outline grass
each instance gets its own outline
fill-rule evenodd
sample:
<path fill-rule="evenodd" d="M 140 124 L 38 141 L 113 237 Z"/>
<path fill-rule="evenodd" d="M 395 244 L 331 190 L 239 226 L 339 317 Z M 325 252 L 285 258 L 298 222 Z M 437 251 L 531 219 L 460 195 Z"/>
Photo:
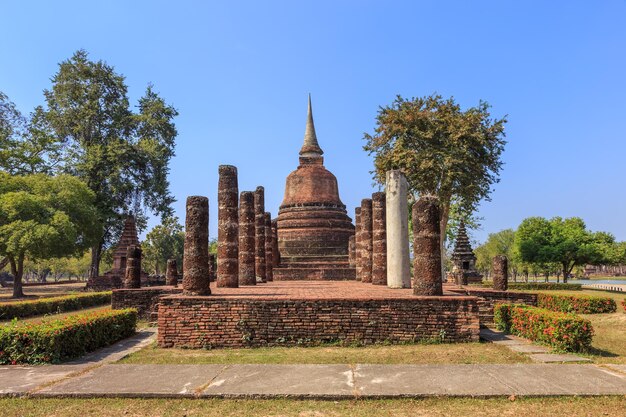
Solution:
<path fill-rule="evenodd" d="M 109 309 L 112 307 L 109 305 L 102 305 L 104 306 L 99 306 L 76 310 L 55 314 L 51 314 L 40 316 L 28 317 L 23 319 L 19 319 L 18 322 L 26 322 L 37 323 L 41 322 L 45 320 L 56 319 L 60 319 L 69 316 L 73 315 L 86 313 L 100 311 Z M 11 319 L 7 321 L 0 321 L 0 325 L 8 324 L 11 323 Z"/>
<path fill-rule="evenodd" d="M 32 299 L 56 297 L 57 296 L 74 294 L 85 288 L 86 282 L 79 282 L 77 283 L 67 284 L 31 286 L 22 287 L 26 298 L 20 299 L 12 299 L 13 287 L 4 288 L 0 287 L 0 302 L 10 302 L 21 301 L 27 299 Z"/>
<path fill-rule="evenodd" d="M 540 398 L 518 398 L 513 401 L 503 398 L 491 399 L 445 398 L 377 400 L 324 401 L 278 399 L 274 400 L 172 399 L 32 399 L 18 398 L 0 399 L 0 407 L 3 416 L 86 417 L 90 416 L 125 417 L 148 416 L 155 417 L 182 416 L 191 417 L 196 416 L 217 417 L 228 416 L 319 417 L 330 416 L 334 417 L 351 416 L 367 417 L 374 416 L 470 416 L 499 417 L 508 416 L 525 417 L 548 416 L 596 416 L 621 417 L 626 406 L 626 398 L 622 396 L 608 397 L 562 397 Z"/>
<path fill-rule="evenodd" d="M 176 349 L 160 349 L 154 344 L 130 355 L 121 361 L 122 363 L 137 364 L 352 364 L 359 363 L 382 364 L 443 364 L 456 363 L 460 364 L 473 363 L 527 363 L 529 359 L 502 346 L 488 343 L 462 343 L 460 344 L 424 344 L 402 345 L 376 345 L 361 347 L 331 346 L 307 347 L 282 347 L 200 350 Z"/>
<path fill-rule="evenodd" d="M 616 313 L 606 314 L 598 314 L 580 315 L 583 317 L 590 320 L 595 331 L 592 344 L 592 351 L 588 356 L 597 363 L 605 363 L 626 364 L 626 315 L 620 305 Z"/>

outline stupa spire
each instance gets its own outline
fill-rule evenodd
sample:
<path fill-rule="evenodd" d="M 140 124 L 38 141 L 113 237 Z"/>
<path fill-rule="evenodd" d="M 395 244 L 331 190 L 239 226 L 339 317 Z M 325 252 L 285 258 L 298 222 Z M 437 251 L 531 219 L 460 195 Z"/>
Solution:
<path fill-rule="evenodd" d="M 318 143 L 316 135 L 312 112 L 311 97 L 309 93 L 308 102 L 308 113 L 303 145 L 299 153 L 300 156 L 308 158 L 320 157 L 324 154 Z"/>

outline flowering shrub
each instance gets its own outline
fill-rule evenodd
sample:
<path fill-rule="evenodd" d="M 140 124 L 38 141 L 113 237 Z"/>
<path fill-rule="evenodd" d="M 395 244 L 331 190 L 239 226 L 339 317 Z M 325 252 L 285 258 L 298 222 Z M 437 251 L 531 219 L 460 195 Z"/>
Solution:
<path fill-rule="evenodd" d="M 617 307 L 614 299 L 607 297 L 592 296 L 580 295 L 574 296 L 547 294 L 540 293 L 537 297 L 537 307 L 543 308 L 554 311 L 584 314 L 611 313 L 616 311 Z"/>
<path fill-rule="evenodd" d="M 540 308 L 513 304 L 500 304 L 495 306 L 494 320 L 498 329 L 551 346 L 557 350 L 578 352 L 586 351 L 590 348 L 594 332 L 590 322 L 574 314 L 559 312 L 555 312 Z"/>
<path fill-rule="evenodd" d="M 577 291 L 582 290 L 582 284 L 567 283 L 543 282 L 527 282 L 529 283 L 521 282 L 508 282 L 508 289 L 511 290 L 558 290 Z M 485 281 L 481 284 L 478 284 L 482 287 L 493 288 L 493 282 L 489 281 Z"/>
<path fill-rule="evenodd" d="M 15 318 L 22 318 L 39 315 L 50 314 L 72 311 L 94 306 L 107 304 L 111 302 L 111 291 L 101 292 L 78 294 L 48 298 L 36 300 L 29 300 L 10 303 L 0 304 L 0 320 L 9 320 Z"/>
<path fill-rule="evenodd" d="M 21 323 L 16 320 L 11 324 L 0 327 L 0 364 L 31 364 L 56 363 L 80 356 L 86 353 L 111 344 L 134 334 L 137 318 L 137 312 L 134 308 L 123 310 L 110 310 L 72 315 L 61 319 L 45 321 L 38 323 Z"/>
<path fill-rule="evenodd" d="M 622 305 L 624 310 L 626 311 L 626 299 L 625 299 L 624 300 L 623 299 L 621 303 Z"/>

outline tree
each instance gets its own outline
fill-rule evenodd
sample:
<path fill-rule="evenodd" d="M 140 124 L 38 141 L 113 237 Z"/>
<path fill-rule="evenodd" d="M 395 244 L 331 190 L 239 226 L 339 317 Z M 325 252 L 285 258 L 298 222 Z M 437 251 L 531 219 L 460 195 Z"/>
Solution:
<path fill-rule="evenodd" d="M 165 218 L 172 213 L 170 205 L 174 200 L 169 191 L 167 176 L 169 172 L 168 164 L 174 153 L 175 140 L 177 133 L 173 120 L 179 113 L 168 104 L 149 85 L 145 94 L 139 101 L 137 114 L 131 111 L 124 77 L 116 72 L 113 67 L 102 61 L 92 62 L 84 50 L 79 50 L 69 59 L 60 63 L 58 72 L 53 76 L 51 89 L 44 91 L 47 107 L 42 112 L 49 130 L 64 146 L 64 171 L 82 179 L 95 194 L 95 203 L 100 221 L 99 238 L 91 249 L 90 277 L 98 276 L 102 250 L 114 240 L 121 230 L 122 219 L 131 209 L 135 212 L 139 225 L 145 221 L 142 216 L 146 209 Z"/>
<path fill-rule="evenodd" d="M 0 253 L 9 259 L 11 272 L 14 277 L 13 297 L 23 297 L 22 282 L 25 258 L 36 259 L 46 259 L 82 253 L 97 237 L 93 232 L 99 230 L 97 215 L 94 205 L 95 197 L 85 184 L 76 178 L 66 175 L 61 175 L 53 177 L 40 174 L 24 176 L 14 176 L 0 172 Z"/>
<path fill-rule="evenodd" d="M 505 229 L 498 232 L 489 234 L 485 243 L 478 247 L 474 251 L 477 258 L 476 266 L 479 270 L 487 273 L 491 272 L 492 259 L 497 255 L 503 255 L 507 256 L 509 268 L 515 281 L 519 268 L 519 257 L 514 242 L 516 232 L 512 229 Z"/>
<path fill-rule="evenodd" d="M 577 217 L 564 219 L 560 217 L 555 217 L 549 220 L 541 217 L 531 217 L 522 221 L 516 234 L 516 244 L 522 261 L 542 266 L 546 276 L 550 273 L 551 265 L 558 264 L 563 277 L 563 281 L 566 282 L 574 267 L 589 264 L 599 264 L 611 261 L 608 256 L 612 251 L 607 248 L 614 248 L 615 242 L 613 235 L 603 232 L 594 233 L 586 229 L 584 221 Z"/>
<path fill-rule="evenodd" d="M 394 169 L 400 169 L 407 178 L 410 191 L 417 195 L 434 195 L 439 198 L 442 209 L 442 216 L 440 225 L 442 238 L 441 246 L 443 255 L 444 242 L 452 203 L 457 205 L 460 218 L 468 217 L 477 207 L 481 200 L 489 200 L 493 184 L 497 183 L 502 166 L 501 155 L 506 143 L 504 129 L 506 118 L 493 120 L 489 112 L 489 104 L 481 100 L 477 106 L 463 111 L 453 98 L 444 100 L 440 95 L 434 94 L 429 96 L 407 100 L 398 95 L 392 105 L 379 108 L 374 134 L 363 134 L 367 143 L 363 149 L 374 155 L 374 180 L 384 185 L 386 171 Z"/>
<path fill-rule="evenodd" d="M 168 259 L 176 259 L 178 265 L 182 265 L 184 238 L 183 226 L 178 221 L 178 217 L 169 217 L 164 220 L 162 224 L 155 226 L 146 236 L 146 240 L 141 244 L 144 250 L 145 260 L 145 264 L 153 267 L 156 274 L 160 274 L 160 271 L 165 271 L 166 265 Z"/>

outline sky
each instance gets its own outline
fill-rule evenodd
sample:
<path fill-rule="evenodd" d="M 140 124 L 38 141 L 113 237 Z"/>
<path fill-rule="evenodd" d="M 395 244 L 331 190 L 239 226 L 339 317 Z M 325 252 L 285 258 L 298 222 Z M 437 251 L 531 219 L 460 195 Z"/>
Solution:
<path fill-rule="evenodd" d="M 210 236 L 217 236 L 217 176 L 219 164 L 237 165 L 240 191 L 266 187 L 266 207 L 275 217 L 282 199 L 287 175 L 296 168 L 305 128 L 308 93 L 312 95 L 316 130 L 327 168 L 337 176 L 341 198 L 351 216 L 361 200 L 377 190 L 371 178 L 372 157 L 362 150 L 364 132 L 373 132 L 378 107 L 390 104 L 398 94 L 409 98 L 437 93 L 453 98 L 466 109 L 483 100 L 491 104 L 493 117 L 508 116 L 504 169 L 489 201 L 482 202 L 477 215 L 483 218 L 481 228 L 472 232 L 475 241 L 484 241 L 489 233 L 516 227 L 527 216 L 582 216 L 590 229 L 612 232 L 618 240 L 626 240 L 626 157 L 626 2 L 622 0 L 584 1 L 322 1 L 77 1 L 4 1 L 0 18 L 0 88 L 25 114 L 44 101 L 42 91 L 50 86 L 59 63 L 84 48 L 92 60 L 104 60 L 125 76 L 134 105 L 149 83 L 181 113 L 175 121 L 179 133 L 170 176 L 175 211 L 183 224 L 185 199 L 190 195 L 206 195 L 210 201 Z M 154 217 L 149 226 L 159 224 Z"/>

